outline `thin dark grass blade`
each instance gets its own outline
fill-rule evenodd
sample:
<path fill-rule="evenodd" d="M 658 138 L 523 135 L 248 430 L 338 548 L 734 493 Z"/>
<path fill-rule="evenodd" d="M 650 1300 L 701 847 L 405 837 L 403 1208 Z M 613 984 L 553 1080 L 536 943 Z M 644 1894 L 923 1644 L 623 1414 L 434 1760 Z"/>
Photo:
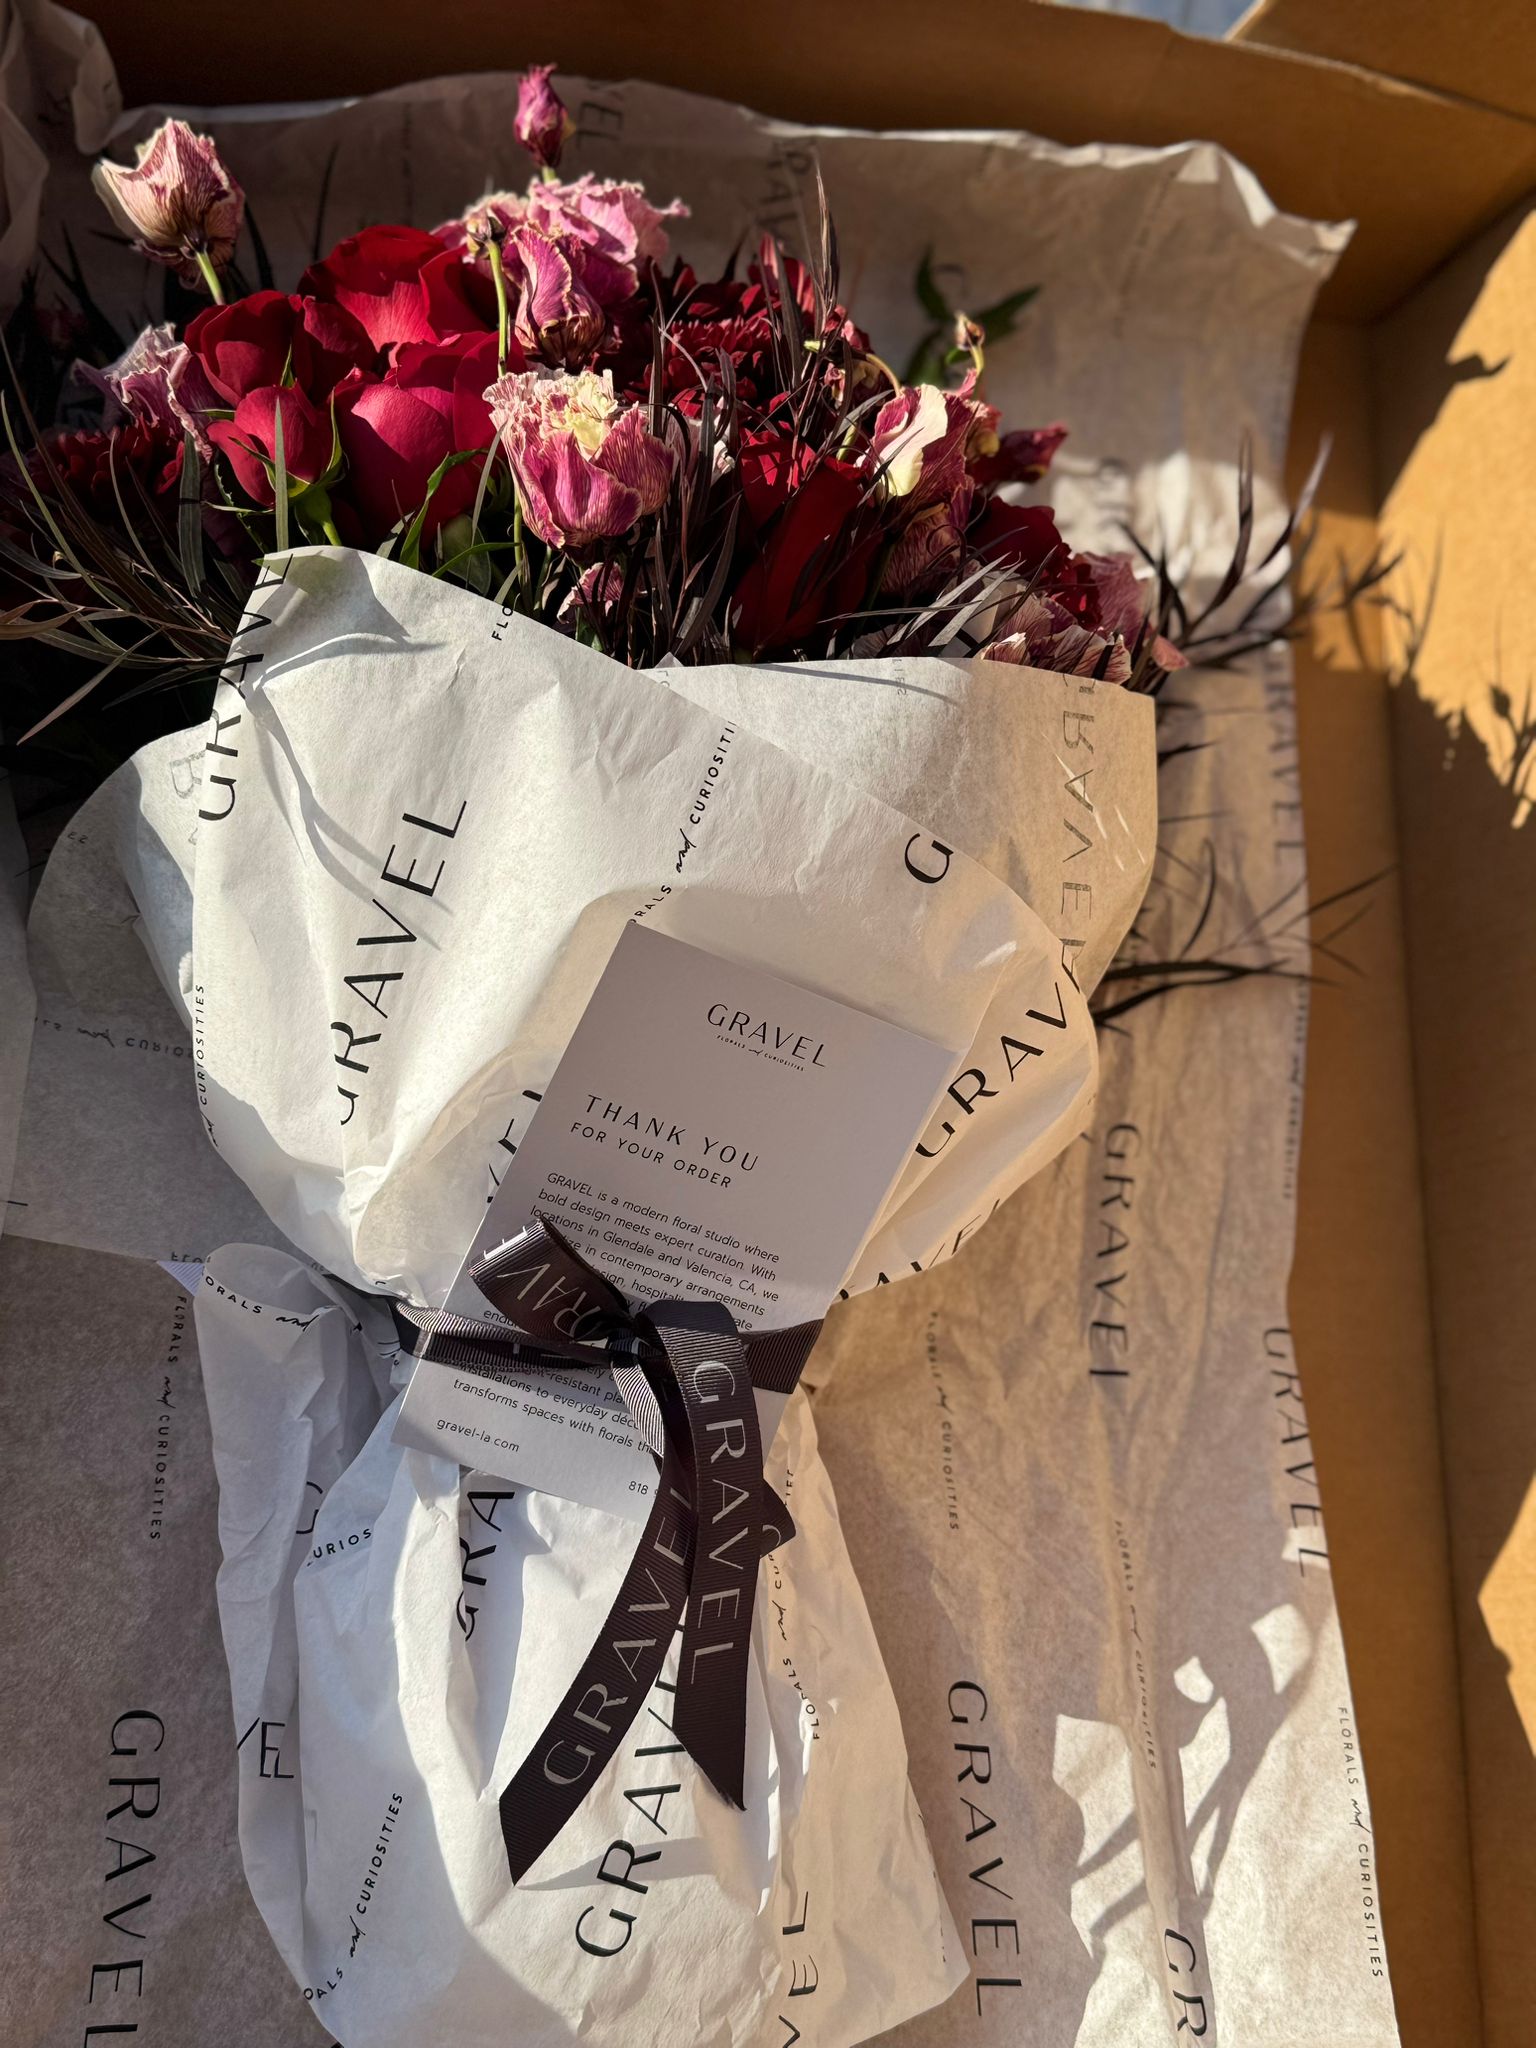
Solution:
<path fill-rule="evenodd" d="M 273 271 L 266 246 L 260 230 L 254 209 L 247 197 L 244 215 L 244 224 L 250 239 L 259 288 L 263 290 L 271 290 L 275 288 Z"/>
<path fill-rule="evenodd" d="M 316 202 L 316 209 L 311 241 L 311 262 L 319 263 L 325 245 L 324 227 L 333 175 L 340 145 L 337 141 L 328 153 L 321 173 Z"/>

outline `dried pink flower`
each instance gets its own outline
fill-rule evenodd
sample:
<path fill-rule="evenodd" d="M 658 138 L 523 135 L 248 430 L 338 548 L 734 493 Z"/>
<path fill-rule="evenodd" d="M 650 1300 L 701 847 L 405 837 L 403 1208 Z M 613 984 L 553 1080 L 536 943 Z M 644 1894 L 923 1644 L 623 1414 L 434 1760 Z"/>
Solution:
<path fill-rule="evenodd" d="M 1082 550 L 1074 558 L 1075 563 L 1085 567 L 1096 597 L 1098 610 L 1097 629 L 1101 635 L 1117 636 L 1133 647 L 1138 642 L 1146 624 L 1149 592 L 1138 577 L 1135 559 L 1127 554 L 1104 555 Z M 1185 656 L 1160 634 L 1153 639 L 1151 654 L 1160 667 L 1172 671 L 1190 666 Z"/>
<path fill-rule="evenodd" d="M 520 293 L 513 332 L 524 349 L 554 366 L 574 370 L 588 360 L 602 338 L 607 324 L 604 308 L 574 266 L 565 247 L 533 228 L 520 228 L 505 249 L 504 261 Z"/>
<path fill-rule="evenodd" d="M 984 650 L 984 658 L 1061 673 L 1094 677 L 1107 683 L 1124 683 L 1132 674 L 1129 650 L 1119 638 L 1107 638 L 1078 622 L 1060 601 L 1042 592 L 1031 592 L 1021 599 L 1001 622 L 1006 630 Z"/>
<path fill-rule="evenodd" d="M 1061 445 L 1068 436 L 1068 428 L 1060 422 L 1041 428 L 1015 430 L 1001 436 L 993 450 L 980 450 L 980 459 L 973 464 L 973 474 L 981 483 L 1036 482 L 1045 475 Z"/>
<path fill-rule="evenodd" d="M 969 482 L 964 480 L 951 495 L 920 506 L 897 538 L 887 558 L 881 588 L 898 596 L 921 596 L 955 574 L 962 557 L 974 492 Z"/>
<path fill-rule="evenodd" d="M 621 603 L 625 584 L 625 571 L 617 561 L 595 563 L 586 568 L 561 603 L 558 616 L 562 622 L 572 625 L 606 617 Z"/>
<path fill-rule="evenodd" d="M 640 184 L 630 181 L 601 181 L 588 174 L 573 182 L 533 188 L 529 201 L 536 222 L 552 227 L 558 225 L 617 262 L 630 265 L 664 261 L 670 251 L 664 221 L 687 216 L 688 208 L 678 199 L 661 209 L 653 205 Z"/>
<path fill-rule="evenodd" d="M 210 384 L 200 364 L 185 343 L 176 341 L 174 327 L 166 323 L 145 328 L 114 363 L 101 370 L 81 363 L 81 374 L 130 418 L 146 424 L 172 425 L 179 431 L 191 431 L 200 454 L 207 460 L 213 451 L 207 428 L 207 414 L 225 403 Z"/>
<path fill-rule="evenodd" d="M 130 168 L 102 160 L 93 169 L 93 184 L 115 221 L 145 256 L 173 268 L 190 285 L 202 280 L 217 299 L 217 274 L 229 264 L 241 229 L 245 204 L 242 190 L 229 173 L 210 138 L 196 134 L 186 123 L 174 119 L 164 122 L 139 149 L 136 164 Z"/>
<path fill-rule="evenodd" d="M 517 111 L 514 124 L 516 138 L 542 168 L 550 170 L 557 168 L 565 143 L 574 132 L 574 125 L 564 104 L 549 82 L 556 67 L 549 65 L 532 65 L 520 78 Z"/>
<path fill-rule="evenodd" d="M 533 230 L 554 244 L 585 293 L 608 313 L 636 296 L 641 266 L 665 260 L 669 246 L 663 222 L 688 212 L 679 200 L 664 208 L 654 207 L 638 184 L 601 182 L 588 175 L 572 183 L 534 183 L 526 194 L 502 191 L 488 194 L 459 218 L 436 229 L 437 238 L 448 247 L 463 250 L 469 260 L 481 260 L 492 242 L 505 250 L 523 230 Z"/>
<path fill-rule="evenodd" d="M 907 387 L 881 407 L 871 431 L 870 465 L 878 472 L 887 496 L 912 498 L 916 505 L 951 497 L 964 484 L 969 457 L 995 439 L 996 410 L 971 396 L 970 377 L 957 392 L 929 384 Z"/>
<path fill-rule="evenodd" d="M 485 395 L 515 478 L 528 527 L 551 546 L 578 547 L 622 535 L 663 503 L 671 482 L 674 456 L 646 427 L 643 408 L 616 400 L 609 376 L 533 371 L 498 378 Z"/>

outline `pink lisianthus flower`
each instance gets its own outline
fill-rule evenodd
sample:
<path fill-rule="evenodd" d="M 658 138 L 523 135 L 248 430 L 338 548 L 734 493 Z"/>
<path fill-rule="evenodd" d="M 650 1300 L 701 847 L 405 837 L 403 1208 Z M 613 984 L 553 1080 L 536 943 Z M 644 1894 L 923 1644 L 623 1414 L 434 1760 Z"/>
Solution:
<path fill-rule="evenodd" d="M 881 588 L 897 596 L 918 597 L 934 590 L 955 573 L 963 556 L 966 532 L 974 497 L 974 487 L 964 478 L 950 495 L 919 506 L 892 546 L 882 578 Z"/>
<path fill-rule="evenodd" d="M 984 651 L 987 658 L 1118 683 L 1128 680 L 1147 629 L 1147 600 L 1129 555 L 1064 554 L 1045 564 L 1045 583 L 1022 596 L 1001 618 L 998 638 Z M 1187 659 L 1160 634 L 1151 640 L 1151 657 L 1165 670 L 1188 667 Z"/>
<path fill-rule="evenodd" d="M 880 408 L 871 431 L 869 459 L 873 470 L 879 474 L 887 497 L 911 497 L 916 505 L 952 497 L 966 479 L 968 465 L 980 454 L 997 446 L 997 411 L 973 395 L 974 376 L 969 374 L 962 388 L 951 392 L 930 384 L 905 388 Z"/>
<path fill-rule="evenodd" d="M 574 125 L 563 102 L 550 84 L 555 65 L 532 65 L 520 78 L 514 130 L 517 140 L 542 168 L 553 169 L 558 165 L 565 143 L 574 132 Z"/>
<path fill-rule="evenodd" d="M 608 313 L 637 295 L 642 268 L 665 261 L 669 246 L 663 223 L 688 211 L 679 201 L 658 210 L 637 183 L 597 181 L 589 175 L 571 183 L 535 183 L 526 194 L 500 192 L 488 194 L 459 219 L 437 229 L 439 242 L 462 251 L 467 261 L 481 265 L 487 242 L 506 247 L 524 230 L 533 230 L 555 244 L 584 290 Z"/>
<path fill-rule="evenodd" d="M 946 393 L 932 384 L 907 388 L 880 408 L 871 432 L 870 463 L 888 497 L 937 497 L 956 485 L 963 475 L 963 425 L 952 424 Z"/>
<path fill-rule="evenodd" d="M 507 245 L 503 261 L 519 292 L 513 332 L 524 351 L 557 367 L 574 371 L 591 358 L 608 327 L 604 308 L 574 264 L 569 246 L 527 227 L 518 230 Z"/>
<path fill-rule="evenodd" d="M 138 150 L 136 163 L 128 168 L 103 159 L 93 168 L 92 183 L 116 222 L 142 255 L 176 270 L 185 283 L 196 284 L 223 270 L 231 259 L 243 221 L 245 199 L 210 138 L 196 134 L 186 123 L 173 119 L 162 124 Z"/>
<path fill-rule="evenodd" d="M 534 186 L 528 199 L 534 222 L 549 229 L 560 228 L 618 263 L 633 267 L 666 261 L 670 246 L 664 222 L 687 216 L 688 208 L 678 199 L 661 209 L 653 205 L 640 184 L 630 181 L 601 181 L 588 174 L 571 183 Z"/>
<path fill-rule="evenodd" d="M 982 658 L 1060 673 L 1091 677 L 1114 685 L 1129 680 L 1132 667 L 1131 654 L 1122 639 L 1107 637 L 1078 620 L 1058 599 L 1043 591 L 1031 591 L 1013 605 L 1000 622 L 1002 632 L 985 650 Z"/>
<path fill-rule="evenodd" d="M 614 395 L 611 378 L 588 372 L 533 371 L 499 378 L 486 393 L 492 418 L 513 471 L 525 519 L 534 533 L 551 546 L 577 548 L 625 534 L 664 503 L 672 479 L 674 454 L 648 430 L 643 407 L 622 404 Z"/>
<path fill-rule="evenodd" d="M 81 373 L 131 420 L 191 433 L 200 455 L 206 460 L 212 453 L 206 414 L 224 402 L 208 381 L 200 363 L 186 344 L 176 340 L 173 326 L 165 323 L 144 328 L 117 361 L 100 370 L 82 363 Z"/>
<path fill-rule="evenodd" d="M 1091 584 L 1097 606 L 1097 629 L 1102 633 L 1117 635 L 1134 648 L 1143 634 L 1147 618 L 1147 591 L 1138 576 L 1134 558 L 1127 554 L 1103 555 L 1084 550 L 1072 556 L 1073 563 Z M 1156 635 L 1152 644 L 1152 655 L 1161 668 L 1172 671 L 1189 667 L 1188 659 L 1162 635 Z"/>

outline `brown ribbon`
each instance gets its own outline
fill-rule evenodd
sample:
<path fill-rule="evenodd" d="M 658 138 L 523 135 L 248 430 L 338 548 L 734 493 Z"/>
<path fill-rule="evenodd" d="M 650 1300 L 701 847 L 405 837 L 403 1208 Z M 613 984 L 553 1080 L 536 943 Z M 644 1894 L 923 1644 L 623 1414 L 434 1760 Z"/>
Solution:
<path fill-rule="evenodd" d="M 820 1330 L 819 1322 L 745 1338 L 719 1302 L 666 1301 L 637 1313 L 545 1217 L 536 1215 L 524 1230 L 471 1267 L 469 1275 L 513 1330 L 448 1313 L 396 1314 L 409 1347 L 424 1357 L 493 1376 L 599 1366 L 609 1368 L 635 1425 L 660 1467 L 656 1494 L 617 1597 L 574 1681 L 498 1801 L 509 1866 L 516 1883 L 554 1840 L 599 1778 L 658 1678 L 674 1633 L 683 1627 L 673 1731 L 719 1793 L 738 1808 L 744 1805 L 746 1690 L 759 1559 L 795 1533 L 788 1511 L 766 1483 L 753 1389 L 791 1393 Z"/>

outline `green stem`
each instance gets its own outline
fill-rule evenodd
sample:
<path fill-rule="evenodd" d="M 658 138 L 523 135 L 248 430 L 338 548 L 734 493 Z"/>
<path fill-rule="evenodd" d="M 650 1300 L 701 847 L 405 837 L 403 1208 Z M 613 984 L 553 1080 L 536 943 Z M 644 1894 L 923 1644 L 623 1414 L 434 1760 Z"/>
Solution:
<path fill-rule="evenodd" d="M 550 184 L 559 182 L 559 175 L 557 169 L 547 164 L 540 167 L 540 176 L 542 181 Z"/>
<path fill-rule="evenodd" d="M 512 537 L 516 574 L 526 598 L 528 561 L 525 540 L 523 515 L 520 497 L 514 494 Z"/>
<path fill-rule="evenodd" d="M 509 335 L 509 308 L 505 276 L 499 244 L 491 239 L 487 244 L 487 253 L 496 293 L 498 317 L 498 375 L 505 372 Z"/>
<path fill-rule="evenodd" d="M 328 542 L 339 549 L 343 544 L 333 518 L 327 517 L 321 520 L 322 530 Z"/>
<path fill-rule="evenodd" d="M 210 258 L 205 250 L 198 249 L 193 252 L 196 262 L 214 302 L 221 305 L 225 303 L 225 297 L 220 280 Z"/>

